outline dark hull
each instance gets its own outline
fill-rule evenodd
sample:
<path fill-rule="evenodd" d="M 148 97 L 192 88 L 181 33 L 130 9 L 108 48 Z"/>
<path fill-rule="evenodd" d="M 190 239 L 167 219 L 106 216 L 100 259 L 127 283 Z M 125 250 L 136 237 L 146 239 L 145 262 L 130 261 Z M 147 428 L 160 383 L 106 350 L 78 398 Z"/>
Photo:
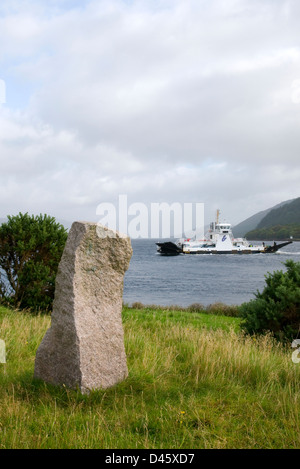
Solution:
<path fill-rule="evenodd" d="M 158 247 L 158 252 L 162 255 L 167 255 L 171 256 L 178 255 L 182 253 L 182 248 L 181 248 L 177 245 L 175 243 L 169 242 L 164 242 L 162 243 L 156 243 L 156 244 Z"/>
<path fill-rule="evenodd" d="M 265 250 L 266 253 L 272 253 L 276 252 L 283 247 L 292 243 L 292 241 L 288 241 L 280 244 L 274 243 L 274 245 L 272 246 L 267 246 Z"/>
<path fill-rule="evenodd" d="M 220 251 L 213 250 L 209 251 L 201 251 L 185 252 L 182 254 L 191 255 L 197 254 L 197 255 L 201 254 L 205 255 L 206 254 L 211 254 L 215 255 L 224 254 L 232 254 L 241 255 L 248 254 L 252 254 L 265 253 L 262 251 L 256 251 L 246 250 L 240 251 L 236 250 L 228 251 Z"/>

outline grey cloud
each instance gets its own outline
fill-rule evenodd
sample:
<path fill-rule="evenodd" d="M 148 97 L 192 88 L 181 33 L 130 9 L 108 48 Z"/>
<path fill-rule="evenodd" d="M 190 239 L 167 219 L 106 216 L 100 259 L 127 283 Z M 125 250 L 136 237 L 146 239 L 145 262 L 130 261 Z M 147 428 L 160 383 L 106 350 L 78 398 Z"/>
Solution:
<path fill-rule="evenodd" d="M 147 200 L 200 200 L 212 206 L 222 202 L 236 222 L 258 210 L 299 195 L 297 181 L 294 176 L 298 174 L 299 122 L 300 104 L 295 86 L 300 78 L 300 63 L 298 5 L 295 1 L 244 0 L 184 1 L 159 1 L 155 8 L 147 1 L 127 3 L 115 0 L 86 2 L 85 8 L 69 10 L 67 4 L 54 15 L 51 2 L 52 15 L 47 17 L 47 7 L 28 9 L 27 16 L 33 16 L 24 28 L 26 59 L 20 53 L 21 45 L 17 40 L 13 49 L 20 62 L 14 66 L 15 73 L 32 80 L 36 88 L 26 113 L 19 120 L 10 143 L 2 136 L 0 144 L 1 156 L 11 158 L 4 172 L 25 187 L 28 195 L 40 193 L 44 205 L 63 213 L 93 212 L 101 201 L 115 199 L 118 193 L 128 193 L 132 199 Z M 36 24 L 35 39 L 29 32 L 26 40 L 26 26 Z M 16 116 L 2 116 L 6 123 L 15 123 Z M 25 140 L 21 138 L 22 125 L 29 129 Z M 24 168 L 28 181 L 22 181 L 20 168 Z M 39 206 L 29 195 L 30 205 Z M 6 27 L 7 40 L 12 35 Z M 23 17 L 22 12 L 17 15 L 20 22 Z"/>

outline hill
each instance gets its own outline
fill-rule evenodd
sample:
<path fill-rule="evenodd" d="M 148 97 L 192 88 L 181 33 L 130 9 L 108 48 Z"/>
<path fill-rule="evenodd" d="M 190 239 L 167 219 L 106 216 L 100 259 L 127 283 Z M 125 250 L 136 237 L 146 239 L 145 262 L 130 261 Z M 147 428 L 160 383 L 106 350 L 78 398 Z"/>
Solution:
<path fill-rule="evenodd" d="M 294 200 L 295 199 L 290 199 L 292 200 L 285 201 L 280 203 L 275 206 L 270 208 L 263 211 L 261 211 L 248 218 L 237 225 L 233 227 L 233 232 L 235 237 L 243 237 L 249 232 L 256 229 L 258 226 L 271 211 L 282 207 L 287 204 L 288 204 Z"/>
<path fill-rule="evenodd" d="M 271 227 L 279 225 L 283 226 L 288 225 L 300 224 L 300 197 L 284 205 L 277 208 L 273 208 L 259 223 L 256 228 L 258 229 Z"/>
<path fill-rule="evenodd" d="M 258 224 L 256 228 L 246 233 L 246 237 L 249 239 L 266 240 L 285 240 L 292 237 L 296 240 L 300 239 L 300 198 L 297 198 L 288 203 L 287 203 L 282 206 L 270 210 L 267 214 Z"/>
<path fill-rule="evenodd" d="M 233 232 L 235 237 L 244 237 L 246 233 L 256 228 L 257 226 L 260 222 L 267 214 L 272 209 L 268 209 L 263 211 L 262 211 L 248 218 L 242 222 L 237 225 L 233 227 Z"/>
<path fill-rule="evenodd" d="M 292 239 L 296 241 L 300 240 L 300 224 L 298 225 L 278 225 L 267 228 L 262 228 L 250 231 L 245 235 L 248 239 L 252 240 L 271 241 L 271 240 L 276 241 L 286 241 Z"/>

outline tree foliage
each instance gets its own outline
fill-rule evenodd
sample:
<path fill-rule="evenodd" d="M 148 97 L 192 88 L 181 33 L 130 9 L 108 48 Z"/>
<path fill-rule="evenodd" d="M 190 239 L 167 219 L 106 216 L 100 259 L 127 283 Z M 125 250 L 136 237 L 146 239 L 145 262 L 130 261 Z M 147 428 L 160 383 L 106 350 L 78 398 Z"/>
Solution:
<path fill-rule="evenodd" d="M 54 296 L 55 284 L 55 279 L 59 262 L 67 239 L 67 233 L 65 228 L 56 222 L 54 218 L 47 215 L 32 216 L 20 213 L 16 216 L 8 216 L 8 221 L 0 226 L 0 298 L 14 307 L 23 309 L 29 308 L 35 311 L 42 310 L 47 311 L 51 310 Z"/>
<path fill-rule="evenodd" d="M 266 284 L 264 290 L 255 294 L 255 299 L 241 305 L 240 310 L 240 314 L 242 318 L 242 327 L 246 332 L 251 334 L 260 333 L 271 331 L 276 338 L 280 340 L 293 340 L 299 335 L 300 329 L 300 262 L 296 263 L 289 259 L 285 264 L 287 271 L 276 271 L 266 276 Z"/>
<path fill-rule="evenodd" d="M 271 227 L 267 227 L 253 230 L 247 233 L 246 236 L 248 239 L 257 240 L 283 240 L 290 239 L 291 236 L 295 239 L 300 239 L 300 224 L 292 224 L 290 225 L 276 225 Z"/>

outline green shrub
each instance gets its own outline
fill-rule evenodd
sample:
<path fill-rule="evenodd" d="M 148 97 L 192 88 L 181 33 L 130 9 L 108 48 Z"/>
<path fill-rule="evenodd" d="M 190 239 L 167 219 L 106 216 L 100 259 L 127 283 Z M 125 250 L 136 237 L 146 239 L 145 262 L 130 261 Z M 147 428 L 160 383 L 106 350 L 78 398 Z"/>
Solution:
<path fill-rule="evenodd" d="M 0 226 L 0 299 L 16 308 L 37 310 L 51 310 L 53 301 L 55 286 L 55 279 L 59 262 L 67 239 L 67 233 L 65 228 L 48 215 L 31 216 L 20 213 L 16 216 L 8 216 L 8 221 Z"/>
<path fill-rule="evenodd" d="M 296 263 L 291 260 L 289 260 L 284 263 L 287 268 L 287 272 L 277 271 L 266 276 L 266 285 L 263 291 L 255 294 L 255 299 L 241 305 L 240 312 L 242 319 L 241 327 L 248 333 L 253 334 L 261 334 L 270 330 L 276 338 L 280 340 L 291 340 L 297 337 L 299 333 L 300 319 L 300 262 Z"/>

